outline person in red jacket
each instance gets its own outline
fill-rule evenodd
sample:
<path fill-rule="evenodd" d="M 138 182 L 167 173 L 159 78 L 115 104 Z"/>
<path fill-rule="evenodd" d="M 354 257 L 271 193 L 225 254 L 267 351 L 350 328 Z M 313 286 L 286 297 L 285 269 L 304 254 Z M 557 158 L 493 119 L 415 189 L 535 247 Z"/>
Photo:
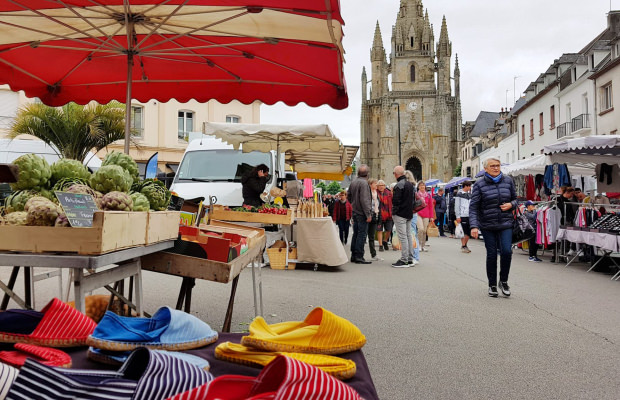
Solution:
<path fill-rule="evenodd" d="M 392 212 L 392 192 L 387 188 L 385 183 L 383 180 L 379 180 L 377 186 L 380 199 L 380 217 L 377 229 L 378 233 L 379 249 L 381 251 L 388 250 L 388 242 L 389 242 L 393 227 Z"/>
<path fill-rule="evenodd" d="M 339 231 L 340 239 L 343 244 L 347 244 L 348 240 L 349 233 L 350 221 L 352 217 L 352 207 L 350 203 L 347 199 L 347 195 L 346 191 L 339 192 L 339 200 L 335 202 L 332 217 L 334 222 L 338 225 Z"/>

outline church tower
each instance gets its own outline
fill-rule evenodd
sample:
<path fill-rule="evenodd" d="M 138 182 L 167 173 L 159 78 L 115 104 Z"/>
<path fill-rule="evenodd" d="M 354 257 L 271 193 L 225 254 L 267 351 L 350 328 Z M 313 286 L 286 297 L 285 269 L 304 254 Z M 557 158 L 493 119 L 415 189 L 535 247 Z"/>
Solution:
<path fill-rule="evenodd" d="M 393 182 L 392 169 L 399 164 L 412 171 L 417 179 L 437 178 L 447 181 L 452 177 L 460 149 L 461 114 L 460 95 L 460 72 L 457 59 L 453 77 L 451 77 L 452 44 L 449 39 L 447 20 L 443 17 L 439 39 L 436 43 L 428 12 L 424 8 L 421 0 L 401 0 L 395 23 L 392 28 L 391 49 L 388 63 L 383 45 L 380 28 L 377 21 L 371 52 L 371 76 L 369 81 L 364 67 L 362 72 L 361 161 L 371 167 L 371 176 Z M 454 78 L 454 94 L 451 83 Z M 391 76 L 391 88 L 388 83 Z"/>

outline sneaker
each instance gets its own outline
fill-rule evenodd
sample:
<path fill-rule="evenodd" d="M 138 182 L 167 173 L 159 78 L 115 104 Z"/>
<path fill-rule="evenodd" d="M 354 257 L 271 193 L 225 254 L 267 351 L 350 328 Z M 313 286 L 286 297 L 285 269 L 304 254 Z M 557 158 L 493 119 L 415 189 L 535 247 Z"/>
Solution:
<path fill-rule="evenodd" d="M 508 282 L 499 282 L 499 285 L 498 285 L 503 295 L 508 297 L 509 296 L 511 295 L 510 288 L 507 283 Z"/>
<path fill-rule="evenodd" d="M 466 246 L 462 246 L 461 249 L 462 252 L 465 253 L 471 253 L 471 250 Z"/>
<path fill-rule="evenodd" d="M 419 261 L 418 261 L 414 259 L 410 259 L 408 262 L 409 266 L 411 267 L 415 266 L 419 264 Z"/>
<path fill-rule="evenodd" d="M 529 262 L 534 262 L 538 263 L 543 261 L 537 257 L 529 257 Z"/>
<path fill-rule="evenodd" d="M 387 251 L 389 249 L 388 246 L 388 242 L 384 241 L 383 244 L 383 249 Z"/>
<path fill-rule="evenodd" d="M 426 252 L 430 251 L 428 249 L 428 247 L 424 246 L 422 248 L 421 246 L 421 250 L 422 252 Z"/>
<path fill-rule="evenodd" d="M 381 261 L 384 260 L 380 258 L 376 256 L 375 256 L 371 258 L 371 261 Z"/>
<path fill-rule="evenodd" d="M 399 259 L 399 260 L 392 264 L 392 267 L 397 268 L 405 268 L 409 267 L 409 265 L 408 263 L 403 261 Z"/>
<path fill-rule="evenodd" d="M 490 286 L 488 291 L 488 295 L 491 297 L 498 297 L 498 293 L 497 286 Z"/>
<path fill-rule="evenodd" d="M 379 246 L 378 250 L 381 252 L 385 251 L 384 250 L 383 246 Z"/>

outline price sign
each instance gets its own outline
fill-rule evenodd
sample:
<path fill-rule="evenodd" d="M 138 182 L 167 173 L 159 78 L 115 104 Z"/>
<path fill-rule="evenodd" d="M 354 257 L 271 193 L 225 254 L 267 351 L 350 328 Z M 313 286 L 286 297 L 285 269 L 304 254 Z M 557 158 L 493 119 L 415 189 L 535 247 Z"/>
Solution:
<path fill-rule="evenodd" d="M 66 215 L 69 222 L 72 227 L 91 227 L 92 225 L 94 212 L 99 210 L 92 196 L 87 194 L 80 194 L 55 191 L 55 194 L 59 201 Z"/>

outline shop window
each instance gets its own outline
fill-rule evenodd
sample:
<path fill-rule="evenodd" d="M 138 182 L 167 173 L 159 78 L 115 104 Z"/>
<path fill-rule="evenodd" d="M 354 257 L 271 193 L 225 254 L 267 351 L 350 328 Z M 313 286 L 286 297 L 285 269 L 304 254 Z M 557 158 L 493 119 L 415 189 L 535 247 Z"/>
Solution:
<path fill-rule="evenodd" d="M 241 117 L 234 115 L 227 115 L 226 118 L 226 123 L 240 123 L 241 121 Z"/>
<path fill-rule="evenodd" d="M 131 106 L 131 133 L 132 137 L 137 138 L 144 138 L 144 107 L 140 106 Z"/>

